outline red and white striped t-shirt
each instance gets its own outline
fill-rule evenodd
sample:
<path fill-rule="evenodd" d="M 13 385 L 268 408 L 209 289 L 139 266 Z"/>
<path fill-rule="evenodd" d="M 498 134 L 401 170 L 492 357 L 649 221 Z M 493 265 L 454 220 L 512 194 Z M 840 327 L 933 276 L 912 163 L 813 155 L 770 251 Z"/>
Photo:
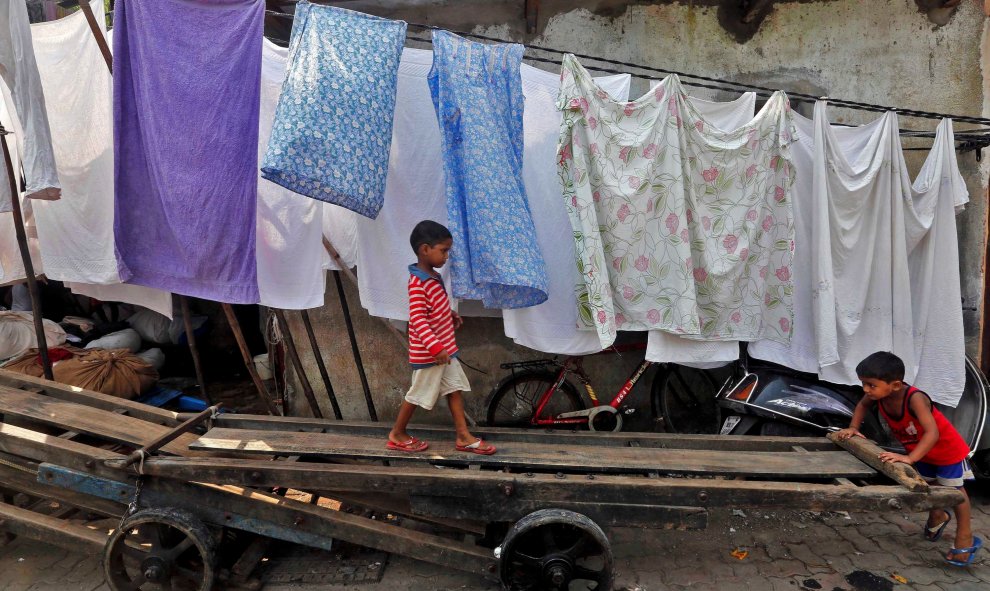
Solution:
<path fill-rule="evenodd" d="M 436 365 L 436 355 L 445 350 L 453 358 L 458 350 L 455 339 L 452 309 L 444 286 L 441 279 L 428 274 L 413 264 L 409 266 L 410 277 L 408 284 L 409 306 L 409 360 L 414 369 L 424 368 Z"/>

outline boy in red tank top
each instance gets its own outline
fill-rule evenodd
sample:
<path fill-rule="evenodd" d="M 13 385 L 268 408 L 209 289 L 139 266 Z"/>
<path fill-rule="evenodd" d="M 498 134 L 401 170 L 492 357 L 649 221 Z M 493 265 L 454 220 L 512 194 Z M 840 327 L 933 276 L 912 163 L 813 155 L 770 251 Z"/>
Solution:
<path fill-rule="evenodd" d="M 968 496 L 963 486 L 964 480 L 973 478 L 966 460 L 970 452 L 969 447 L 948 420 L 932 403 L 927 394 L 903 382 L 905 368 L 901 359 L 889 352 L 876 352 L 865 359 L 856 367 L 865 395 L 855 409 L 849 427 L 838 432 L 838 438 L 844 440 L 854 436 L 864 437 L 858 430 L 871 408 L 876 406 L 895 436 L 906 447 L 907 455 L 884 451 L 879 457 L 884 462 L 902 462 L 913 465 L 924 478 L 942 485 L 956 487 L 962 492 L 965 500 L 953 509 L 957 521 L 955 543 L 945 557 L 948 563 L 958 566 L 967 566 L 973 562 L 975 554 L 982 545 L 982 540 L 972 534 L 970 519 L 971 508 Z M 952 516 L 941 508 L 930 511 L 924 531 L 924 537 L 933 543 L 940 538 Z"/>

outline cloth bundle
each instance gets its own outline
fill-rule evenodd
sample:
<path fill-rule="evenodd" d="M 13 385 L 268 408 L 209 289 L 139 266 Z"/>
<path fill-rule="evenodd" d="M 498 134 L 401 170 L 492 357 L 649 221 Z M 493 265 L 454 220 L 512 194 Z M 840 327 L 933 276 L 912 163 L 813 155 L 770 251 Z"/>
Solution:
<path fill-rule="evenodd" d="M 153 386 L 158 380 L 158 374 L 151 365 L 126 349 L 114 350 L 91 349 L 53 365 L 53 374 L 55 381 L 65 384 L 99 392 L 113 396 L 128 399 L 135 398 Z"/>
<path fill-rule="evenodd" d="M 34 325 L 33 315 L 29 312 L 22 312 L 0 311 L 0 360 L 8 359 L 19 355 L 26 350 L 38 346 Z M 51 347 L 63 344 L 66 340 L 66 332 L 56 323 L 44 318 L 43 323 L 47 346 Z"/>
<path fill-rule="evenodd" d="M 603 348 L 614 343 L 616 330 L 661 330 L 703 340 L 726 341 L 768 339 L 787 342 L 791 337 L 792 305 L 791 256 L 794 248 L 790 190 L 793 177 L 788 148 L 794 135 L 787 95 L 777 91 L 757 116 L 744 126 L 725 131 L 710 124 L 687 98 L 676 75 L 668 77 L 643 97 L 631 102 L 619 103 L 598 87 L 573 55 L 564 56 L 558 108 L 563 111 L 558 160 L 565 201 L 574 232 L 578 269 L 583 279 L 577 286 L 580 322 L 587 328 L 597 330 Z"/>
<path fill-rule="evenodd" d="M 405 37 L 406 23 L 332 7 L 318 6 L 302 1 L 297 4 L 290 41 L 289 64 L 275 116 L 270 143 L 262 165 L 263 177 L 303 195 L 342 206 L 370 218 L 376 217 L 383 204 L 396 88 L 396 74 Z"/>
<path fill-rule="evenodd" d="M 114 231 L 121 279 L 136 284 L 227 303 L 258 303 L 255 256 L 257 192 L 257 160 L 261 48 L 265 3 L 261 0 L 219 0 L 207 3 L 196 0 L 130 0 L 115 4 L 114 55 L 115 212 Z"/>
<path fill-rule="evenodd" d="M 44 371 L 39 349 L 31 348 L 22 353 L 19 357 L 15 358 L 0 366 L 4 370 L 40 378 L 44 376 Z M 48 348 L 49 359 L 54 366 L 63 361 L 85 352 L 85 350 L 68 344 Z"/>
<path fill-rule="evenodd" d="M 517 44 L 487 45 L 470 41 L 445 31 L 433 31 L 434 58 L 429 83 L 441 131 L 448 223 L 453 239 L 450 262 L 453 294 L 456 298 L 481 300 L 487 308 L 518 308 L 536 305 L 546 301 L 548 281 L 523 183 L 523 95 L 519 70 L 524 48 Z"/>

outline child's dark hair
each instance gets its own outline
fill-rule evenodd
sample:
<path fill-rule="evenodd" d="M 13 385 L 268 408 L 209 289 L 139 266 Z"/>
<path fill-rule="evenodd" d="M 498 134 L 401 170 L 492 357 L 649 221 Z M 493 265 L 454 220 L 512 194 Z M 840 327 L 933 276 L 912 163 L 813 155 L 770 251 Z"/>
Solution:
<path fill-rule="evenodd" d="M 443 225 L 431 220 L 423 220 L 415 226 L 410 236 L 410 243 L 414 252 L 418 254 L 419 246 L 425 244 L 431 247 L 452 238 L 450 231 Z"/>
<path fill-rule="evenodd" d="M 867 378 L 874 379 L 878 379 L 886 382 L 903 381 L 905 373 L 905 367 L 903 361 L 897 356 L 889 352 L 876 352 L 867 357 L 857 365 L 856 370 L 857 376 L 861 379 Z"/>

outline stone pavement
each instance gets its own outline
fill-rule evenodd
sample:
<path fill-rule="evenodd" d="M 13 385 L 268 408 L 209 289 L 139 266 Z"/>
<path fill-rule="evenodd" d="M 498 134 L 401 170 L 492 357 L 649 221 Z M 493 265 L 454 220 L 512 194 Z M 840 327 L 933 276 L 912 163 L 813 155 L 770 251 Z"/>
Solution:
<path fill-rule="evenodd" d="M 990 552 L 982 549 L 973 567 L 962 569 L 946 565 L 940 557 L 951 544 L 954 522 L 939 543 L 931 544 L 920 536 L 924 515 L 858 513 L 849 515 L 832 513 L 737 511 L 722 509 L 712 511 L 708 530 L 693 532 L 617 529 L 610 533 L 617 572 L 616 590 L 630 591 L 699 590 L 848 591 L 990 591 Z M 106 589 L 97 557 L 73 553 L 40 543 L 20 539 L 0 549 L 0 591 L 90 591 Z M 271 591 L 420 591 L 495 590 L 500 587 L 476 577 L 392 555 L 382 581 L 376 585 L 268 586 Z M 983 485 L 982 490 L 970 489 L 974 502 L 974 531 L 990 542 L 990 486 Z"/>

